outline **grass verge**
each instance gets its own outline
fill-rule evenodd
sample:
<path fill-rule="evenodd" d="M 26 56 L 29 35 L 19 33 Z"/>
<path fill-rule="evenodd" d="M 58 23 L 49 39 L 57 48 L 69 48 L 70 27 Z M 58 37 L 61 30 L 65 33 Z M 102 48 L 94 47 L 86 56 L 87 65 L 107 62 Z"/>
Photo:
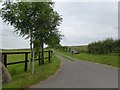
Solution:
<path fill-rule="evenodd" d="M 54 50 L 61 53 L 65 55 L 68 55 L 75 58 L 80 59 L 78 60 L 89 61 L 91 62 L 103 64 L 115 67 L 120 67 L 118 63 L 118 56 L 114 55 L 96 55 L 84 53 L 76 54 L 72 54 L 68 52 L 64 52 L 60 50 Z"/>
<path fill-rule="evenodd" d="M 75 62 L 76 61 L 72 59 L 63 54 L 59 53 L 56 54 L 58 54 L 65 58 L 71 62 Z"/>
<path fill-rule="evenodd" d="M 76 61 L 68 57 L 64 56 L 63 57 L 72 62 L 74 62 Z"/>
<path fill-rule="evenodd" d="M 109 65 L 114 67 L 118 67 L 118 56 L 110 55 L 94 55 L 85 53 L 81 53 L 81 54 L 74 55 L 74 57 L 79 59 L 82 60 L 93 62 L 103 64 Z"/>
<path fill-rule="evenodd" d="M 51 63 L 47 62 L 49 61 L 45 59 L 45 64 L 43 65 L 38 65 L 38 63 L 39 62 L 35 61 L 35 72 L 32 76 L 31 72 L 24 72 L 24 64 L 14 65 L 12 65 L 8 66 L 8 70 L 10 73 L 12 77 L 12 81 L 9 83 L 5 85 L 3 85 L 3 90 L 7 88 L 18 88 L 18 89 L 22 88 L 26 88 L 34 84 L 36 84 L 36 83 L 44 80 L 55 73 L 60 67 L 60 64 L 61 62 L 54 54 L 51 59 Z M 11 57 L 13 56 L 10 57 L 15 60 L 16 58 L 12 58 L 16 56 Z M 22 58 L 20 57 L 21 56 L 17 57 L 17 59 Z"/>

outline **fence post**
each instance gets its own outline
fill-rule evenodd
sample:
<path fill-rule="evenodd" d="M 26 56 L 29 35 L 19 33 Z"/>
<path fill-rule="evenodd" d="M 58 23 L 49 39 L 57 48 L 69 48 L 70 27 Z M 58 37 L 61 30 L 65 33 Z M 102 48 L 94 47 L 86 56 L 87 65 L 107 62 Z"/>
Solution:
<path fill-rule="evenodd" d="M 40 66 L 40 51 L 39 53 L 39 59 L 38 62 Z"/>
<path fill-rule="evenodd" d="M 7 69 L 7 54 L 4 54 L 4 64 Z"/>
<path fill-rule="evenodd" d="M 50 57 L 51 59 L 50 51 L 48 51 L 49 62 L 50 64 Z"/>
<path fill-rule="evenodd" d="M 0 62 L 2 62 L 2 53 L 0 53 Z"/>
<path fill-rule="evenodd" d="M 53 54 L 53 53 L 52 49 L 51 52 L 51 58 Z"/>
<path fill-rule="evenodd" d="M 25 53 L 25 70 L 23 71 L 27 71 L 27 67 L 28 57 L 28 53 Z"/>

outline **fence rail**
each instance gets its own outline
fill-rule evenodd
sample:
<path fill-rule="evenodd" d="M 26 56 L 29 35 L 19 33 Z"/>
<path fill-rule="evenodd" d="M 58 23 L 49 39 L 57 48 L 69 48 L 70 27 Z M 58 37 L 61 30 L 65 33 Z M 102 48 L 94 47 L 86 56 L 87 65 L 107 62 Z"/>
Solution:
<path fill-rule="evenodd" d="M 8 65 L 18 64 L 23 63 L 25 63 L 24 70 L 25 71 L 27 71 L 28 63 L 29 62 L 28 58 L 28 54 L 30 54 L 30 52 L 2 52 L 1 54 L 0 52 L 0 56 L 2 53 L 2 63 L 5 65 L 6 69 Z M 24 61 L 10 62 L 8 64 L 8 60 L 7 55 L 11 55 L 14 54 L 12 55 L 17 54 L 24 54 L 25 56 L 25 57 Z M 52 53 L 52 51 L 44 51 L 44 53 L 48 53 L 48 57 L 44 57 L 44 59 L 48 59 L 48 60 L 50 64 Z M 39 66 L 41 64 L 41 60 L 40 55 L 41 52 L 39 52 L 38 59 L 33 60 L 36 61 L 38 61 Z"/>

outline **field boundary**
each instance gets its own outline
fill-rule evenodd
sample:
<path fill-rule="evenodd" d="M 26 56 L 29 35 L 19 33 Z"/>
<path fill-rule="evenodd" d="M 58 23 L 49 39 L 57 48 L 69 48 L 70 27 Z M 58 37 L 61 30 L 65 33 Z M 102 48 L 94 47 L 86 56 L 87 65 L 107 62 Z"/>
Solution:
<path fill-rule="evenodd" d="M 2 58 L 3 56 L 2 61 L 2 63 L 5 65 L 6 69 L 8 65 L 18 64 L 23 63 L 25 63 L 24 70 L 26 73 L 28 66 L 28 62 L 31 60 L 28 60 L 28 54 L 32 53 L 30 52 L 4 52 L 0 53 L 1 55 L 2 53 Z M 24 54 L 25 56 L 25 60 L 23 61 L 13 62 L 9 62 L 8 64 L 7 59 L 7 55 L 15 55 L 16 54 Z M 48 53 L 48 57 L 44 57 L 44 59 L 48 59 L 48 60 L 50 64 L 52 53 L 52 51 L 44 51 L 44 53 Z M 39 66 L 41 64 L 41 60 L 40 53 L 42 52 L 39 52 L 38 59 L 33 60 L 36 61 L 38 61 Z"/>

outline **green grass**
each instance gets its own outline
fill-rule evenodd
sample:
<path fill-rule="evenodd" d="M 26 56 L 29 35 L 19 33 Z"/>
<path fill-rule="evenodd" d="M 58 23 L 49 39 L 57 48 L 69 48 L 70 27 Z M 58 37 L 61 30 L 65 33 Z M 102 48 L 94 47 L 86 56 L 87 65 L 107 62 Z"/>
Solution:
<path fill-rule="evenodd" d="M 29 49 L 6 49 L 2 50 L 2 52 L 29 52 L 31 50 Z"/>
<path fill-rule="evenodd" d="M 64 52 L 60 50 L 56 50 L 56 51 L 61 53 L 65 55 L 68 55 L 72 57 L 76 58 L 80 60 L 92 62 L 97 63 L 109 65 L 115 67 L 119 67 L 118 64 L 118 56 L 116 55 L 96 55 L 85 53 L 76 54 L 72 54 L 68 52 Z"/>
<path fill-rule="evenodd" d="M 85 50 L 85 52 L 88 48 L 88 46 L 87 45 L 83 45 L 81 46 L 69 46 L 69 48 L 76 50 L 81 52 L 81 50 Z"/>
<path fill-rule="evenodd" d="M 74 49 L 87 49 L 87 45 L 83 45 L 79 46 L 68 46 Z"/>
<path fill-rule="evenodd" d="M 53 49 L 56 51 L 64 55 L 67 55 L 72 56 L 72 53 L 65 51 L 64 51 L 57 49 Z"/>
<path fill-rule="evenodd" d="M 70 62 L 74 62 L 76 61 L 72 59 L 67 57 L 66 55 L 59 53 L 57 53 L 65 58 L 67 59 L 65 60 L 69 60 Z"/>
<path fill-rule="evenodd" d="M 48 59 L 45 59 L 45 64 L 43 65 L 38 65 L 38 61 L 35 61 L 35 72 L 32 76 L 31 72 L 24 72 L 24 63 L 22 64 L 10 65 L 7 67 L 9 72 L 10 72 L 10 73 L 12 77 L 12 81 L 9 81 L 11 82 L 5 85 L 3 85 L 3 90 L 6 88 L 26 88 L 34 84 L 36 84 L 36 83 L 46 79 L 47 78 L 55 73 L 60 67 L 60 65 L 61 61 L 53 54 L 52 58 L 51 59 L 51 63 L 48 62 Z M 9 55 L 8 58 L 8 62 L 20 61 L 22 60 L 23 62 L 24 58 L 24 55 Z M 47 56 L 47 54 L 44 55 Z"/>
<path fill-rule="evenodd" d="M 93 62 L 103 64 L 109 65 L 114 67 L 118 67 L 118 56 L 112 55 L 96 55 L 84 53 L 80 53 L 82 54 L 77 54 L 72 57 L 74 57 L 79 59 L 82 60 Z"/>
<path fill-rule="evenodd" d="M 63 56 L 63 57 L 72 62 L 74 62 L 76 61 L 72 59 L 65 56 Z"/>
<path fill-rule="evenodd" d="M 65 60 L 68 60 L 72 62 L 74 62 L 76 61 L 72 59 L 65 56 L 66 55 L 59 54 L 65 58 L 67 59 Z"/>

